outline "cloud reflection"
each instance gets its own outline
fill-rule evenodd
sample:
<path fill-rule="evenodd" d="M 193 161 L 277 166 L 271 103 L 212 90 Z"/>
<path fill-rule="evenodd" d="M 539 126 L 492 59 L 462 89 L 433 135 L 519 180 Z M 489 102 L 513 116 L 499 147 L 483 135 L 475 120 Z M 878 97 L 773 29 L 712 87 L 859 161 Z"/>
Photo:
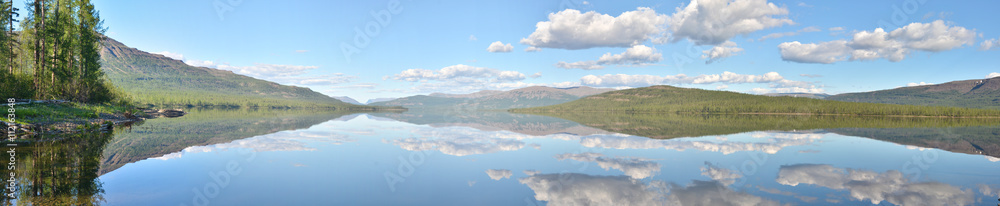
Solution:
<path fill-rule="evenodd" d="M 602 168 L 606 170 L 615 169 L 622 171 L 628 176 L 637 179 L 643 179 L 654 175 L 659 172 L 661 167 L 659 163 L 644 158 L 624 157 L 616 157 L 612 158 L 606 157 L 602 154 L 598 153 L 592 153 L 570 154 L 564 154 L 556 155 L 555 158 L 559 160 L 563 160 L 568 159 L 585 162 L 596 162 Z"/>
<path fill-rule="evenodd" d="M 241 148 L 252 149 L 256 152 L 281 151 L 314 151 L 317 149 L 309 147 L 305 141 L 312 141 L 325 142 L 337 145 L 349 142 L 355 142 L 356 140 L 345 135 L 330 132 L 314 131 L 286 131 L 249 138 L 237 140 L 231 142 L 220 144 L 201 146 L 194 146 L 186 148 L 181 151 L 164 155 L 164 156 L 153 158 L 151 159 L 166 160 L 180 158 L 185 154 L 219 151 L 226 151 L 230 149 Z"/>
<path fill-rule="evenodd" d="M 535 200 L 546 201 L 548 205 L 558 206 L 563 205 L 717 205 L 779 205 L 778 203 L 764 198 L 741 192 L 734 191 L 715 181 L 695 181 L 691 184 L 684 186 L 656 181 L 647 183 L 625 176 L 597 176 L 575 173 L 565 173 L 561 174 L 539 174 L 519 179 L 520 183 L 524 184 L 535 192 Z"/>
<path fill-rule="evenodd" d="M 973 203 L 973 193 L 971 189 L 964 190 L 948 184 L 936 182 L 910 182 L 900 171 L 890 170 L 883 173 L 878 173 L 873 171 L 837 168 L 830 165 L 807 164 L 781 166 L 776 182 L 781 184 L 793 186 L 800 184 L 810 184 L 837 190 L 848 190 L 852 198 L 863 201 L 867 200 L 874 204 L 879 204 L 884 201 L 898 205 L 969 205 Z"/>
<path fill-rule="evenodd" d="M 613 135 L 598 135 L 583 137 L 580 141 L 583 146 L 592 147 L 599 147 L 619 149 L 653 149 L 660 148 L 681 151 L 689 149 L 703 151 L 720 152 L 723 154 L 731 154 L 736 152 L 751 151 L 761 151 L 770 154 L 774 154 L 788 146 L 794 146 L 810 144 L 822 138 L 821 134 L 774 133 L 768 132 L 759 132 L 750 135 L 754 137 L 768 137 L 767 142 L 746 142 L 724 141 L 719 142 L 713 141 L 695 141 L 674 139 L 670 140 L 651 139 L 645 137 Z"/>
<path fill-rule="evenodd" d="M 506 178 L 510 178 L 513 174 L 511 170 L 501 169 L 489 169 L 485 171 L 489 177 L 494 180 L 500 180 Z"/>

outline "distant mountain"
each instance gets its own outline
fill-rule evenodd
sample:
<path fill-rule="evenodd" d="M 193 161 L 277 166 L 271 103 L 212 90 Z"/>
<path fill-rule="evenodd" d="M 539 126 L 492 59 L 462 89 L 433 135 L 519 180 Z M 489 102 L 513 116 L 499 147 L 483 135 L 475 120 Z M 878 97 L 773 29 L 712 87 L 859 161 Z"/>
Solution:
<path fill-rule="evenodd" d="M 854 102 L 864 102 L 898 104 L 965 107 L 969 108 L 1000 109 L 1000 77 L 988 79 L 979 79 L 949 82 L 941 84 L 907 87 L 869 92 L 855 93 L 849 93 L 830 96 L 826 99 L 832 100 Z"/>
<path fill-rule="evenodd" d="M 356 100 L 347 96 L 336 96 L 332 97 L 343 102 L 351 104 L 360 105 L 364 105 Z"/>
<path fill-rule="evenodd" d="M 807 93 L 768 93 L 762 95 L 767 96 L 773 96 L 771 97 L 778 96 L 783 96 L 798 97 L 802 97 L 818 99 L 824 99 L 830 96 L 832 96 L 828 94 Z"/>
<path fill-rule="evenodd" d="M 101 51 L 102 69 L 108 79 L 125 93 L 133 97 L 135 101 L 143 104 L 166 105 L 180 105 L 203 106 L 208 105 L 241 106 L 308 107 L 369 108 L 345 103 L 307 88 L 283 85 L 238 74 L 228 71 L 188 65 L 181 61 L 131 48 L 111 38 L 107 38 L 102 43 L 103 47 Z"/>
<path fill-rule="evenodd" d="M 389 101 L 397 99 L 398 98 L 375 98 L 373 99 L 368 99 L 370 100 L 366 101 L 366 104 L 370 104 L 374 103 L 379 102 Z"/>
<path fill-rule="evenodd" d="M 374 103 L 369 105 L 384 106 L 400 106 L 412 109 L 439 110 L 460 110 L 464 111 L 485 110 L 490 110 L 533 107 L 558 104 L 575 100 L 579 98 L 604 92 L 613 91 L 613 89 L 600 89 L 588 87 L 558 88 L 535 86 L 506 91 L 500 91 L 486 90 L 469 94 L 443 94 L 437 93 L 429 95 L 421 95 L 402 98 L 390 101 Z"/>
<path fill-rule="evenodd" d="M 454 98 L 477 98 L 503 93 L 503 91 L 493 90 L 485 90 L 477 92 L 468 94 L 454 94 L 434 93 L 427 95 L 429 96 L 435 97 Z"/>
<path fill-rule="evenodd" d="M 825 114 L 882 116 L 886 115 L 905 116 L 973 116 L 996 117 L 1000 116 L 1000 111 L 952 107 L 938 107 L 848 102 L 834 101 L 805 98 L 783 97 L 772 97 L 723 91 L 717 91 L 659 85 L 655 86 L 607 92 L 573 101 L 556 105 L 512 110 L 516 112 L 531 113 L 624 112 L 651 113 L 683 113 L 706 114 Z"/>

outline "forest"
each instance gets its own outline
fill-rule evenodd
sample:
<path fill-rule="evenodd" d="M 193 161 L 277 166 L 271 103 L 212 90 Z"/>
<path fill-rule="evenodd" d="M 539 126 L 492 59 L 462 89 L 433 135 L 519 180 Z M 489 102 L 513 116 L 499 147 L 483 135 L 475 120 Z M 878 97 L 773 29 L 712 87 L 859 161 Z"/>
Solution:
<path fill-rule="evenodd" d="M 100 44 L 106 30 L 100 17 L 90 0 L 36 0 L 27 2 L 23 11 L 14 4 L 12 0 L 7 0 L 0 3 L 0 24 L 4 30 L 0 34 L 0 55 L 0 67 L 4 68 L 0 75 L 0 95 L 6 98 L 61 99 L 77 102 L 100 103 L 120 100 L 120 94 L 105 78 L 101 70 L 100 53 Z"/>
<path fill-rule="evenodd" d="M 877 116 L 912 116 L 935 117 L 1000 117 L 1000 110 L 995 110 L 937 106 L 925 106 L 846 102 L 793 97 L 772 97 L 722 91 L 715 91 L 667 86 L 663 85 L 631 89 L 608 92 L 561 104 L 541 107 L 510 110 L 515 112 L 530 113 L 548 112 L 616 112 L 639 113 L 675 113 L 698 114 L 799 114 Z"/>

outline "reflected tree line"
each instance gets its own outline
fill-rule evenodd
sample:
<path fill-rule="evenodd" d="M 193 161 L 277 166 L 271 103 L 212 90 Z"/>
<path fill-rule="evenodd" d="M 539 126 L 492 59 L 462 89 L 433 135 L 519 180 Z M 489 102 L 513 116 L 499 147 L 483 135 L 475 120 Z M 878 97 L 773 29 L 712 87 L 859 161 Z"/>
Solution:
<path fill-rule="evenodd" d="M 3 205 L 98 205 L 104 202 L 102 185 L 98 178 L 101 154 L 105 146 L 112 138 L 112 133 L 82 133 L 64 136 L 56 140 L 34 142 L 18 146 L 16 151 L 15 178 L 17 185 L 13 199 L 5 195 L 2 198 Z M 8 174 L 4 174 L 4 179 L 8 179 Z M 12 192 L 6 189 L 5 194 Z"/>

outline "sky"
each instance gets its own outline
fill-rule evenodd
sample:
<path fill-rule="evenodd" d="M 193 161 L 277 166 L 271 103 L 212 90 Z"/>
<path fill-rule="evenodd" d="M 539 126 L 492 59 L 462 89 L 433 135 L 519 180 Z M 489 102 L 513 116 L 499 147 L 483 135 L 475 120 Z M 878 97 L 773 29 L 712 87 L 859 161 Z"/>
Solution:
<path fill-rule="evenodd" d="M 400 97 L 437 92 L 450 93 L 469 93 L 481 90 L 507 90 L 529 86 L 633 88 L 664 84 L 683 87 L 751 93 L 800 92 L 839 94 L 1000 76 L 1000 24 L 996 24 L 998 1 L 889 0 L 885 1 L 673 0 L 646 1 L 562 0 L 509 0 L 505 1 L 409 0 L 333 1 L 192 0 L 144 1 L 93 0 L 109 36 L 129 46 L 177 59 L 192 65 L 221 69 L 288 85 L 303 86 L 331 96 L 347 96 L 363 101 L 373 98 Z M 23 0 L 15 0 L 15 5 L 24 5 Z"/>

